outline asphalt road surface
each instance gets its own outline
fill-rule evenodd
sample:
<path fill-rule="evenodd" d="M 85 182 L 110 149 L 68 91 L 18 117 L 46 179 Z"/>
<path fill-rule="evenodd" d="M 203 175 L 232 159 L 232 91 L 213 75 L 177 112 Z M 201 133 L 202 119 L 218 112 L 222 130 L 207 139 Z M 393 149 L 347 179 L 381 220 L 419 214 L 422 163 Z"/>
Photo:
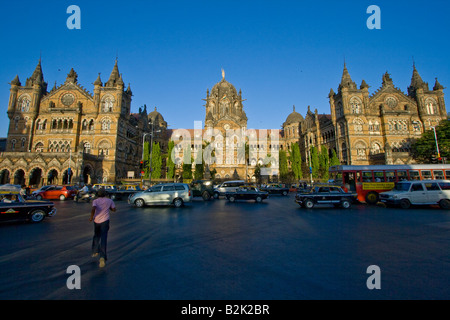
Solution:
<path fill-rule="evenodd" d="M 57 215 L 38 224 L 20 223 L 5 223 L 0 225 L 0 299 L 51 299 L 202 300 L 266 300 L 341 299 L 450 299 L 450 212 L 435 208 L 416 208 L 405 210 L 398 208 L 371 207 L 359 204 L 347 210 L 324 206 L 309 210 L 300 208 L 294 201 L 294 194 L 287 197 L 273 196 L 260 205 L 252 201 L 231 203 L 223 199 L 206 202 L 199 200 L 183 208 L 161 207 L 134 208 L 123 201 L 116 201 L 118 212 L 112 213 L 108 244 L 108 259 L 106 267 L 99 269 L 97 260 L 89 256 L 94 226 L 89 221 L 91 204 L 68 201 L 56 201 Z M 70 265 L 77 265 L 81 270 L 80 289 L 68 289 L 67 281 L 71 274 L 66 272 Z M 375 275 L 380 288 L 368 289 L 368 278 Z M 367 270 L 369 266 L 378 266 L 378 274 Z"/>

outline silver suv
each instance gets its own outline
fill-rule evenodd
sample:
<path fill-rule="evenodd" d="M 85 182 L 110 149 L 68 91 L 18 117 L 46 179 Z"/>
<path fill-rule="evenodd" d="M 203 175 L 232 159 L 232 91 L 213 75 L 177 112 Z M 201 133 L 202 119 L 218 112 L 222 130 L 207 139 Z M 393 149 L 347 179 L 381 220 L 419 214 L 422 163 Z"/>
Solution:
<path fill-rule="evenodd" d="M 226 181 L 214 188 L 214 193 L 213 195 L 215 199 L 217 199 L 221 196 L 225 196 L 225 193 L 230 192 L 235 192 L 239 187 L 244 185 L 246 184 L 244 180 L 237 180 L 233 181 Z"/>
<path fill-rule="evenodd" d="M 192 196 L 191 191 L 188 184 L 180 183 L 171 183 L 167 184 L 159 184 L 152 187 L 144 191 L 132 194 L 129 198 L 128 201 L 129 204 L 133 204 L 137 207 L 143 207 L 147 205 L 173 205 L 176 207 L 180 207 L 184 205 L 184 203 L 192 201 Z"/>
<path fill-rule="evenodd" d="M 388 192 L 384 192 L 380 193 L 380 201 L 387 205 L 400 205 L 402 208 L 407 209 L 412 205 L 438 205 L 443 209 L 450 209 L 450 180 L 423 180 L 421 181 L 403 181 L 396 184 L 394 189 Z"/>

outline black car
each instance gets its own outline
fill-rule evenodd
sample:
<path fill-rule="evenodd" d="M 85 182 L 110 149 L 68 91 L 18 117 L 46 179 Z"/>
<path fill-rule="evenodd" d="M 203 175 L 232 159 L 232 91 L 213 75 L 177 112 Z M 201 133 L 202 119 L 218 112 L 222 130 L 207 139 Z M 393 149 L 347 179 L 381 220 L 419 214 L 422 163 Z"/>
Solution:
<path fill-rule="evenodd" d="M 356 193 L 345 192 L 341 187 L 337 186 L 314 186 L 310 192 L 303 192 L 296 194 L 295 201 L 301 206 L 309 209 L 313 208 L 317 204 L 331 204 L 337 207 L 350 208 L 351 204 L 356 201 L 357 197 Z"/>
<path fill-rule="evenodd" d="M 268 192 L 262 191 L 261 191 L 257 188 L 253 186 L 240 186 L 236 191 L 228 192 L 225 193 L 225 197 L 231 202 L 233 202 L 237 200 L 254 200 L 257 202 L 262 202 L 263 199 L 267 199 L 269 195 Z"/>
<path fill-rule="evenodd" d="M 0 193 L 0 221 L 25 220 L 35 223 L 41 222 L 46 217 L 50 217 L 56 215 L 56 209 L 53 202 L 44 200 L 25 200 L 18 191 L 2 191 Z"/>
<path fill-rule="evenodd" d="M 281 195 L 286 196 L 289 194 L 289 188 L 283 186 L 279 184 L 270 184 L 260 188 L 262 190 L 260 191 L 265 191 L 269 193 L 270 194 L 277 194 Z"/>
<path fill-rule="evenodd" d="M 192 181 L 190 185 L 190 189 L 192 192 L 193 197 L 201 197 L 206 201 L 212 199 L 210 198 L 214 196 L 214 190 L 212 182 L 207 180 L 194 180 L 196 181 Z"/>

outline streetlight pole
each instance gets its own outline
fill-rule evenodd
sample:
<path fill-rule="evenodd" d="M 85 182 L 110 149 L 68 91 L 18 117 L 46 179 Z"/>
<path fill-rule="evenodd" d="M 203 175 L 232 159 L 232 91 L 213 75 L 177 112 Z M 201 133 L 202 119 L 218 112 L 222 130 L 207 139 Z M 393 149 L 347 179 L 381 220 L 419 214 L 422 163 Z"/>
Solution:
<path fill-rule="evenodd" d="M 437 157 L 439 160 L 440 156 L 440 153 L 438 143 L 436 131 L 435 127 L 430 127 L 433 129 L 434 133 L 435 140 L 437 153 Z"/>

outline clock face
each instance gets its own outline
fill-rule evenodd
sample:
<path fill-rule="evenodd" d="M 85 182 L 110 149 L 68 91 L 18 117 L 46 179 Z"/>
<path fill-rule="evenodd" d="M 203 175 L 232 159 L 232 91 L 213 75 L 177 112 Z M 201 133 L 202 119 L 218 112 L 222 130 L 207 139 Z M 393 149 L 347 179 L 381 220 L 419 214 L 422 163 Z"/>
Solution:
<path fill-rule="evenodd" d="M 61 98 L 61 103 L 62 101 L 63 105 L 68 106 L 72 105 L 75 100 L 75 99 L 74 95 L 70 93 L 65 93 Z"/>
<path fill-rule="evenodd" d="M 229 124 L 225 124 L 224 127 L 225 130 L 227 130 L 231 127 L 230 126 Z"/>
<path fill-rule="evenodd" d="M 392 109 L 396 107 L 397 105 L 397 100 L 393 97 L 388 97 L 386 100 L 386 104 Z"/>

